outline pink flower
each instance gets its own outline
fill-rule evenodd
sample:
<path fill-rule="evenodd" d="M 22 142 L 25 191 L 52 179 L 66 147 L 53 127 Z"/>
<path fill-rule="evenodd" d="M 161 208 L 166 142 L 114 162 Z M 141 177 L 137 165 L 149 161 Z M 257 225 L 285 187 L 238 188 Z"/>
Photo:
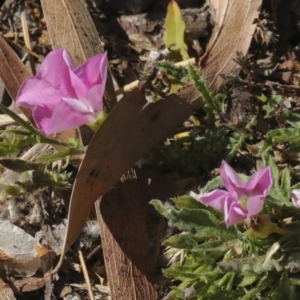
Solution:
<path fill-rule="evenodd" d="M 295 189 L 293 190 L 292 190 L 291 194 L 292 202 L 295 207 L 300 208 L 300 189 Z"/>
<path fill-rule="evenodd" d="M 252 216 L 257 214 L 262 210 L 264 203 L 266 197 L 270 191 L 273 182 L 270 167 L 265 167 L 255 173 L 247 182 L 243 182 L 235 171 L 223 160 L 220 170 L 222 180 L 227 191 L 218 189 L 212 191 L 199 198 L 202 203 L 210 206 L 224 213 L 224 216 L 227 226 L 238 223 Z"/>
<path fill-rule="evenodd" d="M 108 64 L 106 54 L 100 54 L 89 59 L 82 65 L 77 67 L 69 53 L 66 49 L 59 49 L 49 53 L 41 65 L 37 74 L 24 82 L 19 91 L 16 100 L 18 105 L 29 108 L 33 110 L 33 118 L 43 132 L 48 135 L 86 124 L 92 124 L 97 121 L 103 110 L 103 97 L 107 74 L 107 66 Z"/>

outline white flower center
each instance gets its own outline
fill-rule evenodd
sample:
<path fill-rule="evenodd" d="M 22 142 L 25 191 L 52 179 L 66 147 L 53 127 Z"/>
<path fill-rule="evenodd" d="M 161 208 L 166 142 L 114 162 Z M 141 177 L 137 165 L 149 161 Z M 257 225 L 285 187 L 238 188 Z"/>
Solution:
<path fill-rule="evenodd" d="M 85 99 L 81 100 L 82 102 L 88 109 L 91 113 L 94 113 L 94 111 L 91 106 L 89 101 Z"/>

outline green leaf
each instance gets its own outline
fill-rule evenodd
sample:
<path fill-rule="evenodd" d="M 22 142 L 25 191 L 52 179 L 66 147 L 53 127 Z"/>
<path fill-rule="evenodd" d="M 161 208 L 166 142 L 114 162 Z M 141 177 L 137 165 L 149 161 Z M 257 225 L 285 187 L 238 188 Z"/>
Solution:
<path fill-rule="evenodd" d="M 224 186 L 222 179 L 220 176 L 218 176 L 216 177 L 207 183 L 203 189 L 202 189 L 204 194 L 205 193 L 217 188 L 219 188 Z"/>
<path fill-rule="evenodd" d="M 300 114 L 292 113 L 288 113 L 284 115 L 283 116 L 284 120 L 291 125 L 296 128 L 300 129 Z"/>
<path fill-rule="evenodd" d="M 278 300 L 284 300 L 288 299 L 291 300 L 295 300 L 299 299 L 298 295 L 299 293 L 296 288 L 291 282 L 286 272 L 284 272 L 281 277 L 277 288 L 278 296 Z"/>
<path fill-rule="evenodd" d="M 224 240 L 236 239 L 238 234 L 234 227 L 232 226 L 228 228 L 227 228 L 225 224 L 224 223 L 217 227 L 199 227 L 197 228 L 196 237 L 200 239 L 201 237 L 204 241 L 206 239 L 213 238 L 217 237 Z"/>
<path fill-rule="evenodd" d="M 231 160 L 236 153 L 240 150 L 248 136 L 247 134 L 241 133 L 235 133 L 230 139 L 230 146 L 229 144 L 230 151 L 226 157 L 227 162 L 228 161 Z"/>
<path fill-rule="evenodd" d="M 19 129 L 15 128 L 17 129 L 9 129 L 1 130 L 0 133 L 3 134 L 7 133 L 9 134 L 13 134 L 27 136 L 31 136 L 32 134 L 32 133 L 26 130 Z"/>
<path fill-rule="evenodd" d="M 170 93 L 176 93 L 178 89 L 182 87 L 189 79 L 189 74 L 188 69 L 182 66 L 177 66 L 172 63 L 167 61 L 163 61 L 158 64 L 158 68 L 162 74 L 163 73 L 168 78 L 169 82 L 171 85 Z"/>
<path fill-rule="evenodd" d="M 243 287 L 245 287 L 251 285 L 258 280 L 259 276 L 256 275 L 252 273 L 246 274 L 248 273 L 246 273 L 242 280 L 239 284 L 238 286 Z"/>
<path fill-rule="evenodd" d="M 224 223 L 219 221 L 212 212 L 211 212 L 205 207 L 202 209 L 194 209 L 184 208 L 184 207 L 179 210 L 176 209 L 171 205 L 167 203 L 165 204 L 158 200 L 152 200 L 150 203 L 164 216 L 168 219 L 171 226 L 174 226 L 180 229 L 192 230 L 197 232 L 197 237 L 201 238 L 200 237 L 202 233 L 211 237 L 212 237 L 211 233 L 217 232 L 221 235 L 221 231 L 224 231 L 222 235 L 227 235 L 232 237 L 232 232 L 226 227 Z"/>
<path fill-rule="evenodd" d="M 70 156 L 77 154 L 81 154 L 82 152 L 80 148 L 76 149 L 77 148 L 66 148 L 66 149 L 59 151 L 56 152 L 52 154 L 49 154 L 41 155 L 40 158 L 49 162 L 52 161 L 54 161 L 60 159 L 65 158 L 69 159 Z"/>
<path fill-rule="evenodd" d="M 167 13 L 165 23 L 165 46 L 172 48 L 170 49 L 180 53 L 181 58 L 179 61 L 188 59 L 187 49 L 188 49 L 186 44 L 184 41 L 185 24 L 183 20 L 182 20 L 180 8 L 175 0 L 171 0 L 167 8 Z"/>
<path fill-rule="evenodd" d="M 233 244 L 225 242 L 222 240 L 217 240 L 213 241 L 210 241 L 202 243 L 196 246 L 191 251 L 196 253 L 199 252 L 204 252 L 215 253 L 213 252 L 219 253 L 223 253 L 227 251 L 233 247 Z M 217 238 L 219 238 L 218 236 Z"/>
<path fill-rule="evenodd" d="M 298 141 L 300 139 L 299 134 L 299 130 L 295 128 L 279 128 L 268 132 L 266 135 L 267 141 L 271 144 L 278 143 L 282 143 Z"/>
<path fill-rule="evenodd" d="M 282 196 L 288 199 L 290 198 L 291 188 L 291 181 L 290 172 L 288 168 L 285 168 L 282 173 L 281 180 L 281 184 Z"/>
<path fill-rule="evenodd" d="M 33 170 L 38 168 L 41 167 L 41 164 L 31 163 L 21 159 L 0 159 L 0 164 L 4 166 L 6 168 L 19 173 L 22 173 L 29 170 Z"/>
<path fill-rule="evenodd" d="M 194 82 L 194 84 L 196 88 L 201 94 L 203 98 L 204 102 L 204 109 L 209 112 L 211 112 L 214 110 L 221 112 L 222 110 L 221 106 L 216 100 L 214 97 L 213 93 L 208 86 L 203 76 L 199 71 L 198 69 L 191 65 L 190 64 L 189 69 L 191 78 Z"/>
<path fill-rule="evenodd" d="M 257 274 L 260 274 L 264 272 L 269 271 L 275 268 L 271 261 L 266 264 L 264 264 L 265 260 L 265 256 L 260 256 L 262 257 L 257 257 L 239 258 L 233 259 L 227 262 L 222 262 L 218 263 L 218 265 L 221 269 L 223 273 L 224 272 L 232 271 L 240 273 L 249 272 Z"/>
<path fill-rule="evenodd" d="M 172 236 L 163 242 L 163 245 L 166 246 L 170 246 L 174 248 L 181 249 L 189 250 L 193 248 L 197 243 L 198 242 L 195 236 L 192 234 L 184 232 L 185 233 L 174 235 Z"/>
<path fill-rule="evenodd" d="M 21 195 L 23 194 L 27 192 L 22 188 L 22 186 L 16 184 L 10 185 L 0 184 L 0 188 L 5 191 L 5 193 L 11 196 L 16 197 Z"/>
<path fill-rule="evenodd" d="M 265 164 L 271 168 L 271 172 L 273 179 L 273 181 L 274 185 L 278 185 L 279 179 L 279 170 L 277 166 L 271 156 L 270 155 L 267 159 L 267 164 Z"/>
<path fill-rule="evenodd" d="M 175 203 L 178 208 L 184 208 L 182 207 L 189 208 L 202 209 L 206 207 L 203 204 L 192 197 L 187 195 L 182 196 L 172 199 L 174 203 Z"/>
<path fill-rule="evenodd" d="M 15 113 L 11 110 L 0 103 L 0 110 L 9 116 L 17 123 L 25 129 L 32 133 L 33 134 L 39 134 L 39 133 L 33 126 L 29 124 L 20 117 Z"/>
<path fill-rule="evenodd" d="M 161 61 L 163 62 L 159 62 L 158 67 L 159 70 L 164 73 L 170 78 L 174 79 L 182 83 L 182 84 L 187 83 L 187 82 L 189 79 L 189 74 L 188 69 L 182 66 L 177 66 L 174 64 L 170 62 L 166 61 Z"/>
<path fill-rule="evenodd" d="M 182 208 L 179 212 L 178 216 L 182 221 L 183 222 L 190 225 L 192 229 L 193 227 L 196 228 L 199 226 L 214 227 L 217 225 L 219 225 L 220 221 L 210 212 L 204 209 L 191 209 Z"/>
<path fill-rule="evenodd" d="M 171 267 L 163 271 L 164 274 L 170 277 L 177 278 L 183 280 L 187 280 L 189 281 L 184 284 L 186 285 L 192 281 L 189 280 L 201 280 L 201 276 L 198 275 L 202 273 L 202 272 L 206 272 L 211 271 L 211 266 L 214 262 L 214 261 L 210 256 L 203 254 L 205 255 L 198 256 L 194 256 L 190 255 L 185 259 L 183 263 L 179 262 L 175 262 Z M 203 277 L 202 280 L 204 279 Z"/>

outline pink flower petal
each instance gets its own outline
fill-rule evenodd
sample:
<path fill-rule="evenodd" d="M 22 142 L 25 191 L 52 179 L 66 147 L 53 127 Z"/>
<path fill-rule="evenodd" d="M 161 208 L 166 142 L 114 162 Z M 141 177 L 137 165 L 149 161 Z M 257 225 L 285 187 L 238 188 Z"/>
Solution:
<path fill-rule="evenodd" d="M 300 208 L 300 190 L 298 189 L 294 189 L 291 193 L 292 202 L 295 207 Z"/>
<path fill-rule="evenodd" d="M 90 89 L 88 93 L 88 97 L 87 98 L 91 106 L 95 112 L 98 112 L 103 110 L 103 98 L 105 89 L 105 85 L 96 85 Z"/>
<path fill-rule="evenodd" d="M 249 194 L 250 193 L 256 195 L 262 195 L 266 196 L 270 191 L 273 183 L 272 175 L 271 172 L 270 167 L 264 167 L 256 172 L 250 179 L 246 182 L 244 187 L 246 192 Z"/>
<path fill-rule="evenodd" d="M 100 54 L 93 57 L 88 60 L 81 66 L 70 70 L 70 74 L 71 80 L 76 92 L 78 99 L 87 99 L 88 93 L 89 90 L 96 85 L 100 85 L 104 86 L 104 92 L 107 75 L 107 58 L 106 54 Z"/>
<path fill-rule="evenodd" d="M 241 206 L 235 201 L 229 197 L 228 196 L 227 202 L 225 206 L 225 210 L 224 217 L 227 227 L 228 226 L 235 224 L 237 224 L 241 222 L 247 218 L 247 214 L 245 210 L 243 210 Z"/>
<path fill-rule="evenodd" d="M 107 74 L 107 69 L 108 65 L 106 52 L 95 56 L 87 60 L 83 65 L 79 67 L 72 71 L 78 76 L 78 77 L 82 79 L 84 83 L 89 89 L 95 85 L 100 84 L 102 84 L 106 82 Z"/>
<path fill-rule="evenodd" d="M 255 195 L 257 196 L 252 196 L 248 198 L 247 203 L 248 218 L 249 217 L 255 215 L 257 215 L 263 208 L 265 199 L 265 195 Z"/>
<path fill-rule="evenodd" d="M 60 48 L 62 49 L 55 50 L 49 53 L 44 60 L 41 65 L 35 77 L 40 80 L 43 80 L 51 84 L 51 86 L 60 91 L 62 96 L 71 98 L 75 97 L 75 94 L 70 78 L 69 66 L 66 63 L 64 56 L 68 55 L 72 61 L 72 59 L 70 55 L 66 49 Z"/>
<path fill-rule="evenodd" d="M 237 195 L 243 194 L 243 186 L 244 184 L 236 172 L 232 169 L 230 165 L 228 165 L 224 160 L 220 168 L 220 174 L 224 184 L 225 188 L 231 193 L 237 193 Z"/>
<path fill-rule="evenodd" d="M 219 211 L 224 212 L 224 208 L 226 197 L 228 196 L 228 192 L 223 190 L 216 189 L 202 196 L 198 200 L 204 204 L 209 206 Z"/>
<path fill-rule="evenodd" d="M 52 109 L 58 104 L 60 100 L 63 96 L 60 91 L 52 87 L 49 82 L 32 77 L 25 81 L 22 85 L 18 93 L 16 101 L 18 105 L 29 108 L 33 109 L 37 105 L 43 106 L 47 106 Z"/>
<path fill-rule="evenodd" d="M 80 126 L 84 124 L 88 124 L 94 120 L 93 112 L 90 111 L 87 106 L 78 100 L 74 99 L 62 99 L 58 105 L 54 109 L 50 119 L 44 117 L 45 111 L 41 111 L 38 106 L 35 110 L 34 117 L 37 122 L 45 134 L 48 135 L 66 130 L 72 128 Z M 39 119 L 41 115 L 44 118 Z"/>
<path fill-rule="evenodd" d="M 51 119 L 53 112 L 53 110 L 48 108 L 47 106 L 37 106 L 32 110 L 33 117 L 36 123 L 43 132 L 48 135 L 52 133 L 50 129 L 51 129 Z"/>

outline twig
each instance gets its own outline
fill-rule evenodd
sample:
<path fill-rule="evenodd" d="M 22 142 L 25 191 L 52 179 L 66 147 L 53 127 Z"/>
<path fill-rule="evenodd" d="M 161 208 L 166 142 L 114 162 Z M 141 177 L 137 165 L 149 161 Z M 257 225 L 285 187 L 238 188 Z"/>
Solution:
<path fill-rule="evenodd" d="M 87 287 L 90 300 L 94 300 L 94 297 L 92 289 L 90 280 L 87 269 L 85 263 L 83 255 L 81 250 L 78 251 L 78 252 L 80 264 L 81 264 L 82 270 Z"/>

